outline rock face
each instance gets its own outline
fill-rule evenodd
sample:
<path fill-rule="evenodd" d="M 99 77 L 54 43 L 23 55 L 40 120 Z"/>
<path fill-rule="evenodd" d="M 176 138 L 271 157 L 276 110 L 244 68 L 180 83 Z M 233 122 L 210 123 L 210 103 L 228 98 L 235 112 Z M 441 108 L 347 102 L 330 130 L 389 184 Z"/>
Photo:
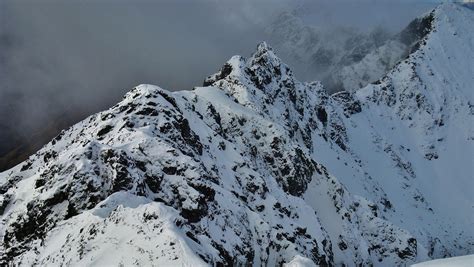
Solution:
<path fill-rule="evenodd" d="M 108 110 L 94 115 L 64 131 L 26 161 L 0 175 L 0 265 L 91 265 L 232 265 L 272 266 L 281 264 L 356 265 L 395 266 L 425 260 L 474 252 L 473 214 L 474 188 L 472 157 L 474 153 L 473 105 L 474 34 L 470 28 L 474 21 L 472 10 L 453 4 L 439 6 L 430 16 L 430 30 L 420 41 L 419 47 L 378 82 L 353 93 L 342 92 L 329 96 L 319 82 L 301 83 L 294 78 L 290 68 L 281 61 L 267 44 L 262 43 L 249 59 L 233 56 L 219 72 L 207 78 L 204 85 L 191 91 L 170 92 L 153 85 L 140 85 L 128 93 L 121 102 Z"/>

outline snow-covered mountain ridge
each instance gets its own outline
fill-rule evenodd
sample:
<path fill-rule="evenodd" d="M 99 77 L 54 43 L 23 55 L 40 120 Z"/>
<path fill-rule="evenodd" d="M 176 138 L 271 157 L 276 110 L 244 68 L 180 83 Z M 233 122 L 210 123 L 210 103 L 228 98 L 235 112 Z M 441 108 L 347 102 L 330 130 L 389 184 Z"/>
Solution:
<path fill-rule="evenodd" d="M 473 100 L 474 34 L 470 27 L 474 22 L 472 10 L 453 4 L 444 4 L 433 11 L 430 31 L 420 43 L 420 47 L 379 81 L 352 94 L 343 92 L 328 96 L 321 83 L 301 83 L 294 78 L 292 72 L 264 42 L 249 59 L 233 56 L 219 72 L 206 79 L 204 85 L 191 91 L 170 92 L 153 85 L 140 85 L 127 94 L 122 101 L 109 110 L 93 115 L 63 132 L 24 163 L 0 174 L 0 264 L 37 265 L 223 265 L 242 264 L 271 266 L 286 263 L 328 265 L 404 265 L 435 258 L 473 253 L 474 153 Z"/>
<path fill-rule="evenodd" d="M 321 80 L 328 92 L 348 91 L 353 92 L 380 79 L 396 65 L 418 47 L 420 41 L 430 30 L 431 15 L 424 15 L 416 18 L 397 34 L 392 34 L 381 28 L 376 28 L 367 33 L 352 28 L 336 27 L 329 30 L 322 29 L 308 25 L 294 12 L 284 12 L 275 18 L 273 23 L 267 26 L 267 31 L 272 42 L 286 62 L 297 67 L 295 71 L 300 79 L 307 80 L 312 80 L 316 77 Z"/>

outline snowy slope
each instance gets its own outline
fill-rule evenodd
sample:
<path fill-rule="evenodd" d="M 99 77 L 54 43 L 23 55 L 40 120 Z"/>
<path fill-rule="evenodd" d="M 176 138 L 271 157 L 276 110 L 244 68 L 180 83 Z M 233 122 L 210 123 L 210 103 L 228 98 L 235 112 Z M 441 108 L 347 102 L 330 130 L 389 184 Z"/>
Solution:
<path fill-rule="evenodd" d="M 352 150 L 344 156 L 330 152 L 316 155 L 316 160 L 326 166 L 351 191 L 366 198 L 388 204 L 380 206 L 387 219 L 416 236 L 419 257 L 425 252 L 430 257 L 443 257 L 451 255 L 462 255 L 472 251 L 474 187 L 473 142 L 473 89 L 473 32 L 467 25 L 472 25 L 473 19 L 472 11 L 455 5 L 443 5 L 434 12 L 433 29 L 420 49 L 398 65 L 376 85 L 370 85 L 356 93 L 355 98 L 361 102 L 363 112 L 352 116 L 343 123 L 347 126 L 348 147 Z"/>
<path fill-rule="evenodd" d="M 299 266 L 372 264 L 376 266 L 404 265 L 436 258 L 473 253 L 474 155 L 473 101 L 474 33 L 470 28 L 474 21 L 473 11 L 454 4 L 444 4 L 430 14 L 430 31 L 420 43 L 420 47 L 379 81 L 352 94 L 344 92 L 328 95 L 320 82 L 301 83 L 264 42 L 249 59 L 234 55 L 219 72 L 205 79 L 204 86 L 190 91 L 170 92 L 153 85 L 140 85 L 128 93 L 121 102 L 106 111 L 93 115 L 63 132 L 25 162 L 0 174 L 0 264 L 33 265 L 176 265 L 197 266 L 241 264 Z"/>
<path fill-rule="evenodd" d="M 470 267 L 474 266 L 474 255 L 469 255 L 465 256 L 455 257 L 450 258 L 434 260 L 420 263 L 412 265 L 414 267 Z"/>

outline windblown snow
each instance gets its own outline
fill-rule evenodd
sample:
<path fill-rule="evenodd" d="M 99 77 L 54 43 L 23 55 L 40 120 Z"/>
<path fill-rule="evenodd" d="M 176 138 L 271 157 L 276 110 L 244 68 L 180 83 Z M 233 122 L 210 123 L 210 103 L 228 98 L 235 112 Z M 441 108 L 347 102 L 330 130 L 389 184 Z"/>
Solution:
<path fill-rule="evenodd" d="M 0 265 L 174 265 L 199 266 L 245 264 L 256 266 L 372 265 L 377 266 L 407 265 L 432 259 L 474 253 L 474 87 L 474 11 L 455 4 L 444 4 L 425 16 L 427 34 L 419 40 L 413 52 L 378 81 L 352 93 L 344 92 L 328 95 L 320 82 L 302 83 L 295 79 L 289 67 L 283 63 L 266 43 L 261 43 L 249 59 L 234 55 L 216 74 L 205 79 L 204 86 L 188 91 L 170 92 L 154 85 L 140 85 L 128 93 L 121 102 L 110 109 L 94 115 L 64 131 L 26 161 L 0 175 Z"/>

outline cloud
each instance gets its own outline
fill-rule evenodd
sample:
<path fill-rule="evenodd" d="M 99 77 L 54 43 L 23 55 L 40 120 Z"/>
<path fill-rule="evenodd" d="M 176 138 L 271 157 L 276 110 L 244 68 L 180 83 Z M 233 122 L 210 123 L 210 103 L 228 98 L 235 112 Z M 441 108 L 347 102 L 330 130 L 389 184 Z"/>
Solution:
<path fill-rule="evenodd" d="M 79 1 L 69 2 L 51 1 L 38 3 L 37 2 L 2 2 L 0 35 L 1 39 L 0 60 L 0 95 L 3 114 L 17 111 L 12 119 L 26 127 L 30 125 L 37 127 L 50 117 L 66 112 L 87 113 L 98 110 L 117 101 L 130 88 L 140 83 L 154 83 L 171 90 L 190 89 L 195 85 L 200 85 L 206 76 L 215 72 L 228 57 L 236 53 L 248 54 L 259 39 L 258 29 L 248 27 L 248 23 L 241 23 L 238 27 L 223 17 L 220 6 L 206 1 L 198 3 L 184 1 L 172 2 L 140 2 L 136 5 L 126 1 L 112 3 L 108 1 L 95 2 Z"/>
<path fill-rule="evenodd" d="M 218 70 L 223 63 L 234 54 L 249 55 L 258 42 L 267 38 L 263 30 L 267 22 L 283 10 L 292 9 L 299 10 L 306 21 L 319 27 L 330 28 L 336 25 L 348 25 L 365 28 L 384 23 L 387 27 L 400 28 L 424 8 L 405 5 L 393 7 L 388 0 L 376 1 L 355 1 L 263 0 L 206 0 L 108 1 L 75 0 L 71 1 L 48 0 L 32 1 L 21 0 L 13 1 L 0 1 L 0 107 L 1 124 L 23 133 L 42 126 L 50 120 L 66 115 L 82 116 L 103 109 L 119 100 L 122 95 L 132 87 L 140 83 L 153 83 L 170 90 L 190 89 L 201 84 L 204 78 Z"/>

